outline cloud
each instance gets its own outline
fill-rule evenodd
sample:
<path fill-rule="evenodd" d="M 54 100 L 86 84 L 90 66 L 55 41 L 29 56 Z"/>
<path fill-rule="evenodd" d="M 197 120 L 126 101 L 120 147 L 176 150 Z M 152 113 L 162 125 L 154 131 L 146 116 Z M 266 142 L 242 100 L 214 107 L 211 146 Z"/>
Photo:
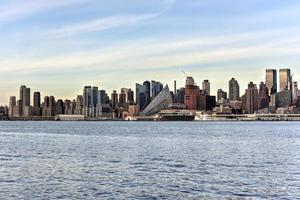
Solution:
<path fill-rule="evenodd" d="M 18 0 L 13 3 L 12 3 L 1 5 L 0 10 L 0 24 L 2 23 L 6 23 L 20 19 L 23 19 L 29 16 L 31 16 L 39 13 L 44 11 L 60 7 L 75 5 L 86 3 L 90 1 L 91 0 L 67 0 L 69 1 L 57 0 L 46 1 L 36 0 L 28 0 L 24 1 L 22 0 Z"/>
<path fill-rule="evenodd" d="M 78 67 L 87 68 L 93 66 L 97 68 L 106 67 L 110 67 L 110 70 L 123 68 L 132 69 L 143 69 L 148 68 L 157 69 L 165 67 L 172 67 L 182 65 L 213 63 L 220 63 L 231 60 L 252 59 L 271 56 L 280 56 L 293 55 L 300 52 L 300 50 L 297 45 L 291 46 L 289 45 L 300 43 L 300 40 L 292 34 L 299 35 L 299 30 L 285 36 L 281 36 L 282 32 L 273 30 L 268 32 L 226 35 L 222 36 L 197 36 L 185 38 L 165 38 L 149 40 L 124 41 L 114 46 L 108 46 L 93 50 L 88 50 L 63 54 L 58 56 L 49 56 L 28 58 L 24 57 L 4 59 L 0 60 L 0 72 L 22 70 L 27 70 L 58 69 L 62 67 L 71 69 Z"/>
<path fill-rule="evenodd" d="M 78 34 L 105 30 L 120 27 L 137 24 L 137 23 L 157 17 L 160 13 L 154 13 L 150 14 L 141 15 L 133 16 L 135 15 L 121 16 L 116 16 L 103 18 L 90 21 L 86 22 L 79 23 L 72 25 L 68 25 L 62 28 L 56 29 L 57 30 L 52 30 L 47 33 L 47 35 L 58 37 L 61 37 L 74 35 Z"/>

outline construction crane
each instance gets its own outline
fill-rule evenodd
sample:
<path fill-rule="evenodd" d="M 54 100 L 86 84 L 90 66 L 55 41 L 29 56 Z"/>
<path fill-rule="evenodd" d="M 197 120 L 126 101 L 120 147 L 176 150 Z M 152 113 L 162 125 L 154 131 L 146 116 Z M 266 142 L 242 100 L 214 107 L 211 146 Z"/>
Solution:
<path fill-rule="evenodd" d="M 183 74 L 187 77 L 188 77 L 186 73 L 184 72 L 186 71 L 182 71 Z"/>

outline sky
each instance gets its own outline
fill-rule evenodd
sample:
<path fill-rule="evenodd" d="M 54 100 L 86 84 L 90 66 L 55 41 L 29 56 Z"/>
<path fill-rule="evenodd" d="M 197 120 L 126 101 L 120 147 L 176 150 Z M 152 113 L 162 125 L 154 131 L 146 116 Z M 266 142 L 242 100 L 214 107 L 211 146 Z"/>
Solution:
<path fill-rule="evenodd" d="M 136 81 L 141 83 L 145 80 L 156 80 L 173 87 L 173 81 L 177 80 L 178 87 L 184 85 L 185 76 L 182 71 L 193 77 L 199 86 L 205 78 L 211 81 L 211 93 L 215 95 L 218 88 L 228 91 L 228 81 L 234 76 L 240 84 L 242 94 L 250 81 L 257 83 L 264 80 L 265 68 L 291 68 L 295 80 L 300 81 L 300 1 L 294 0 L 138 0 L 70 0 L 66 1 L 58 0 L 0 0 L 0 105 L 8 105 L 9 96 L 17 96 L 20 85 L 30 87 L 32 92 L 40 91 L 43 96 L 53 95 L 57 98 L 67 99 L 74 99 L 76 95 L 81 94 L 85 85 L 95 85 L 110 92 L 115 89 L 119 91 L 121 87 L 127 87 L 134 88 Z"/>

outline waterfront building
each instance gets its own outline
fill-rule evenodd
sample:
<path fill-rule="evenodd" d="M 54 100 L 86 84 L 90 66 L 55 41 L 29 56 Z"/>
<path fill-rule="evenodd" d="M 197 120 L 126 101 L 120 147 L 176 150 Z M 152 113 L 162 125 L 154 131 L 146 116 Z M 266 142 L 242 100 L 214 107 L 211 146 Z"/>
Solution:
<path fill-rule="evenodd" d="M 277 93 L 277 70 L 275 69 L 266 69 L 266 75 L 265 82 L 266 86 L 268 89 L 269 94 L 268 94 L 269 96 L 273 94 Z"/>
<path fill-rule="evenodd" d="M 196 85 L 195 84 L 194 79 L 191 77 L 187 77 L 186 81 L 185 90 L 184 103 L 187 109 L 190 110 L 197 110 L 198 108 L 198 99 L 200 96 L 200 90 L 198 86 Z"/>
<path fill-rule="evenodd" d="M 259 105 L 259 92 L 258 92 L 256 84 L 255 84 L 252 82 L 251 81 L 248 85 L 248 89 L 246 89 L 245 96 L 245 112 L 248 114 L 252 114 L 259 110 Z"/>
<path fill-rule="evenodd" d="M 226 100 L 227 98 L 227 92 L 223 91 L 222 89 L 218 89 L 217 94 L 217 101 Z"/>
<path fill-rule="evenodd" d="M 290 86 L 292 79 L 291 74 L 291 70 L 289 69 L 281 69 L 279 70 L 280 84 L 280 91 L 289 90 L 290 90 Z"/>
<path fill-rule="evenodd" d="M 151 102 L 140 114 L 143 116 L 148 116 L 156 114 L 160 112 L 161 110 L 166 109 L 170 106 L 169 105 L 173 104 L 173 100 L 168 86 L 167 84 L 164 88 Z"/>
<path fill-rule="evenodd" d="M 232 108 L 228 106 L 224 106 L 222 105 L 220 106 L 215 108 L 214 111 L 215 113 L 220 115 L 221 114 L 232 114 Z"/>
<path fill-rule="evenodd" d="M 233 78 L 229 81 L 229 100 L 232 101 L 238 101 L 240 97 L 240 89 L 238 81 Z"/>
<path fill-rule="evenodd" d="M 210 95 L 210 84 L 209 80 L 204 80 L 202 83 L 202 90 L 204 94 L 209 95 Z"/>
<path fill-rule="evenodd" d="M 259 109 L 261 109 L 269 107 L 270 98 L 269 97 L 269 92 L 267 87 L 265 83 L 263 82 L 261 82 L 259 86 Z"/>
<path fill-rule="evenodd" d="M 131 116 L 139 116 L 140 112 L 140 110 L 139 105 L 129 105 L 128 111 L 128 115 Z"/>

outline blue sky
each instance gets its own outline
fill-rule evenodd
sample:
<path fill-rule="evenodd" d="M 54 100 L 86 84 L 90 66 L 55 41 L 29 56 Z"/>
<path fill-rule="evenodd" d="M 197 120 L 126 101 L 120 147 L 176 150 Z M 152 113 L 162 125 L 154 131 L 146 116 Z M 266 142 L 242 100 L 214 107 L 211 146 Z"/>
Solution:
<path fill-rule="evenodd" d="M 177 80 L 179 86 L 183 86 L 185 78 L 181 70 L 194 77 L 199 86 L 204 79 L 210 79 L 213 95 L 219 87 L 228 90 L 228 80 L 233 76 L 241 83 L 242 93 L 249 81 L 258 83 L 264 79 L 264 69 L 269 68 L 291 68 L 294 75 L 294 80 L 299 80 L 300 66 L 300 1 L 292 0 L 153 0 L 109 0 L 70 0 L 66 1 L 56 0 L 0 0 L 0 104 L 7 104 L 9 96 L 18 94 L 18 89 L 21 84 L 25 84 L 34 91 L 41 91 L 43 95 L 53 95 L 59 98 L 66 98 L 73 99 L 76 95 L 81 93 L 84 85 L 96 85 L 109 91 L 123 87 L 134 87 L 134 83 L 152 79 L 160 81 L 173 87 L 173 80 Z"/>

